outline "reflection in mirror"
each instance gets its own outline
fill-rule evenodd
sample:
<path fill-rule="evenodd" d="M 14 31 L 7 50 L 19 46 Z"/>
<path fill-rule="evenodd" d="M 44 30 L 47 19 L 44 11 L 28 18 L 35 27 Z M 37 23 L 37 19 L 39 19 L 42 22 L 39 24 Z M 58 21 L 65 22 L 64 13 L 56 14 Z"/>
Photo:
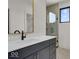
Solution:
<path fill-rule="evenodd" d="M 32 32 L 33 30 L 33 26 L 32 28 L 33 23 L 32 16 L 31 14 L 27 14 L 27 32 Z"/>
<path fill-rule="evenodd" d="M 8 12 L 9 12 L 8 17 L 9 17 L 9 22 L 8 22 L 9 23 L 9 28 L 8 29 L 9 31 L 8 32 L 9 32 L 9 35 L 10 33 L 15 34 L 18 33 L 21 34 L 23 30 L 24 31 L 24 33 L 32 33 L 34 29 L 33 28 L 34 27 L 34 19 L 33 19 L 33 0 L 8 0 L 8 8 L 9 8 L 9 11 Z M 17 33 L 16 31 L 18 31 Z M 16 32 L 16 33 L 15 32 Z"/>

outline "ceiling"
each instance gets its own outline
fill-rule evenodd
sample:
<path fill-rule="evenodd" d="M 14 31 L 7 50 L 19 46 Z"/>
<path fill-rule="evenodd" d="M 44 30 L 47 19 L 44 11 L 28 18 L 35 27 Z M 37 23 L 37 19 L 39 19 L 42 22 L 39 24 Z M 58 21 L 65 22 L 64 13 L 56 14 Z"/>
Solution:
<path fill-rule="evenodd" d="M 19 5 L 24 4 L 32 5 L 32 0 L 8 0 L 8 4 L 14 4 L 12 5 L 18 4 L 16 5 L 21 4 Z"/>
<path fill-rule="evenodd" d="M 66 0 L 46 0 L 46 5 L 48 6 L 59 2 L 64 1 L 68 1 Z"/>
<path fill-rule="evenodd" d="M 70 1 L 68 0 L 46 0 L 46 5 L 48 6 L 59 2 L 64 1 Z M 24 3 L 28 2 L 28 4 L 32 4 L 32 0 L 9 0 L 7 1 L 14 2 L 15 1 L 19 3 L 19 2 Z"/>

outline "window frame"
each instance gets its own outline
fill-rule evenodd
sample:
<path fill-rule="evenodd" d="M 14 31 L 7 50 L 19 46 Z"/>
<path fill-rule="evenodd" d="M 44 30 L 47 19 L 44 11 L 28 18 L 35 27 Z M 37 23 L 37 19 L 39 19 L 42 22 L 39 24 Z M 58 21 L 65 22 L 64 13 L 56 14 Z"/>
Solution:
<path fill-rule="evenodd" d="M 61 8 L 60 9 L 60 23 L 70 23 L 70 6 L 67 7 Z M 69 21 L 61 22 L 61 11 L 65 9 L 69 9 Z"/>

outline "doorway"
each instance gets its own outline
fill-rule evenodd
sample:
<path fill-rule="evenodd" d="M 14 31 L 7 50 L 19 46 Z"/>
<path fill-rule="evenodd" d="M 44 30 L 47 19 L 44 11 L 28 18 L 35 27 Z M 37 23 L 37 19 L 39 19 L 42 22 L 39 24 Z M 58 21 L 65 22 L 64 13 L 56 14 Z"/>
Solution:
<path fill-rule="evenodd" d="M 46 35 L 49 35 L 54 36 L 54 35 L 58 37 L 58 11 L 57 7 L 58 9 L 58 4 L 54 4 L 56 5 L 47 6 L 46 11 L 47 12 L 46 15 L 47 13 L 46 17 L 47 15 L 46 22 Z"/>

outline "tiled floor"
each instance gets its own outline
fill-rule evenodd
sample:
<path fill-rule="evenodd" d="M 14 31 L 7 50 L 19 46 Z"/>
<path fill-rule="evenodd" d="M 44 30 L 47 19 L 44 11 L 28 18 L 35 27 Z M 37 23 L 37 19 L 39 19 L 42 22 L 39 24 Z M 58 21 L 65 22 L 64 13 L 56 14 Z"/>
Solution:
<path fill-rule="evenodd" d="M 66 49 L 61 48 L 57 48 L 56 55 L 56 59 L 70 59 L 70 51 Z"/>

